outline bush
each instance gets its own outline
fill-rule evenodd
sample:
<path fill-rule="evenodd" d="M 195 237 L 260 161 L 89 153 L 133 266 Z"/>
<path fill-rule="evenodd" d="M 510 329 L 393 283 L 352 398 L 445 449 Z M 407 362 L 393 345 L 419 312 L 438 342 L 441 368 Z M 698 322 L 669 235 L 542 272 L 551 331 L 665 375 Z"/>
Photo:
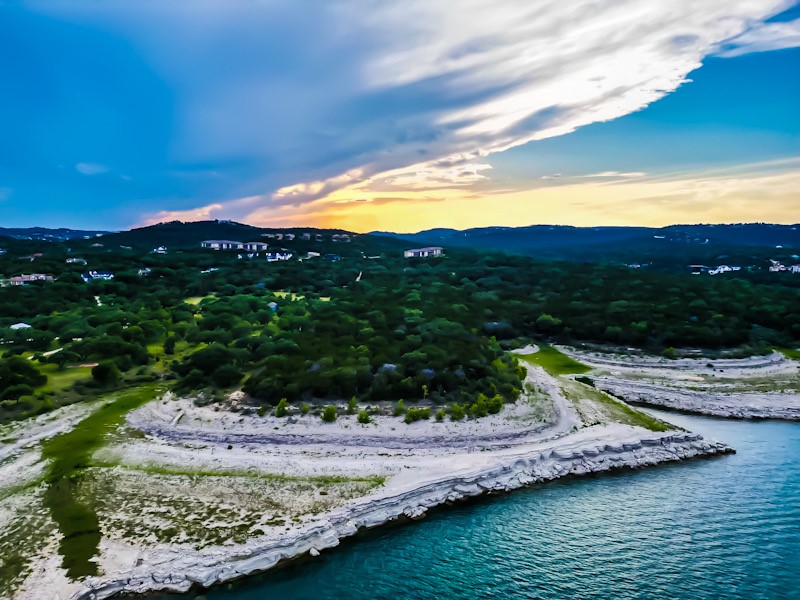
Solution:
<path fill-rule="evenodd" d="M 450 408 L 450 416 L 452 421 L 459 421 L 465 418 L 465 412 L 462 406 L 458 404 L 453 404 Z"/>
<path fill-rule="evenodd" d="M 243 376 L 243 375 L 237 368 L 232 365 L 227 364 L 221 366 L 215 370 L 212 376 L 212 379 L 215 385 L 221 388 L 231 387 L 239 383 Z"/>
<path fill-rule="evenodd" d="M 349 401 L 347 407 L 347 414 L 350 415 L 356 414 L 357 410 L 357 401 L 354 395 Z"/>
<path fill-rule="evenodd" d="M 263 418 L 266 414 L 267 409 L 266 406 L 261 405 L 263 406 L 258 407 L 257 411 L 256 411 L 258 416 Z"/>
<path fill-rule="evenodd" d="M 307 402 L 303 402 L 300 406 L 300 411 L 301 415 L 307 415 L 310 410 L 310 406 Z"/>
<path fill-rule="evenodd" d="M 362 410 L 358 412 L 357 421 L 362 424 L 367 424 L 371 422 L 370 416 L 366 410 Z"/>
<path fill-rule="evenodd" d="M 437 422 L 442 422 L 444 419 L 446 414 L 444 409 L 439 409 L 436 414 L 436 418 L 435 416 Z"/>
<path fill-rule="evenodd" d="M 487 409 L 489 414 L 498 414 L 502 410 L 504 402 L 502 397 L 498 394 L 491 399 L 487 402 Z"/>
<path fill-rule="evenodd" d="M 331 405 L 327 405 L 324 409 L 321 416 L 322 420 L 329 423 L 335 422 L 337 418 L 337 414 L 336 407 Z"/>
<path fill-rule="evenodd" d="M 116 365 L 112 362 L 104 362 L 97 365 L 91 369 L 91 375 L 95 381 L 102 385 L 109 385 L 118 381 L 120 377 L 120 372 Z"/>
<path fill-rule="evenodd" d="M 285 417 L 288 413 L 288 401 L 286 398 L 282 398 L 276 407 L 275 414 L 276 417 Z"/>
<path fill-rule="evenodd" d="M 400 416 L 405 413 L 406 408 L 405 410 L 404 400 L 400 399 L 396 404 L 394 411 L 394 416 Z"/>
<path fill-rule="evenodd" d="M 406 412 L 404 420 L 406 424 L 409 424 L 416 421 L 430 418 L 430 408 L 426 407 L 424 408 L 411 408 Z"/>

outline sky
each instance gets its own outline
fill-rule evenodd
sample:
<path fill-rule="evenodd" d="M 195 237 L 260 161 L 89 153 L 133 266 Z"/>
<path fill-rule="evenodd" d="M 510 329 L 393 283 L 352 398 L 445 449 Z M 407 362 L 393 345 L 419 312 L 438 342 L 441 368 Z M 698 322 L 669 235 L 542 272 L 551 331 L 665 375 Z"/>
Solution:
<path fill-rule="evenodd" d="M 800 222 L 800 2 L 783 0 L 459 0 L 405 0 L 401 3 L 367 0 L 0 0 L 0 227 L 42 226 L 113 230 L 172 220 L 230 219 L 262 226 L 310 226 L 409 232 L 435 227 L 548 224 L 661 226 L 673 223 Z"/>

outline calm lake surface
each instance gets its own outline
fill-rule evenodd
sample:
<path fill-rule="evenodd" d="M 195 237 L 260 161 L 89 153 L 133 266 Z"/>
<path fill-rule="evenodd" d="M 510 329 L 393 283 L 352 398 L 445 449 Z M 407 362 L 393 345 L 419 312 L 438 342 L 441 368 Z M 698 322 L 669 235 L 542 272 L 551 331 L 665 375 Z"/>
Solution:
<path fill-rule="evenodd" d="M 393 526 L 363 535 L 312 560 L 197 594 L 212 600 L 310 599 L 397 599 L 536 598 L 551 599 L 582 598 L 759 599 L 800 598 L 800 423 L 731 421 L 650 411 L 690 430 L 732 444 L 739 454 L 653 468 L 559 481 L 455 507 L 436 510 L 427 518 L 411 525 Z M 181 596 L 158 596 L 159 600 L 192 598 L 192 594 Z"/>

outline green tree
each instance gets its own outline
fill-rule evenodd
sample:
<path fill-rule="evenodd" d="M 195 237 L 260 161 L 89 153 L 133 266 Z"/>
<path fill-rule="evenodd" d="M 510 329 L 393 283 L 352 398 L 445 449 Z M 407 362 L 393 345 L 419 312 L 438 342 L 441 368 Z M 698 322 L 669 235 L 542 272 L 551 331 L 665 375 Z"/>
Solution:
<path fill-rule="evenodd" d="M 362 410 L 358 412 L 357 421 L 362 424 L 367 424 L 371 422 L 370 416 L 366 410 Z"/>
<path fill-rule="evenodd" d="M 91 370 L 91 374 L 94 380 L 103 385 L 110 385 L 117 382 L 120 378 L 121 375 L 119 370 L 115 363 L 108 361 L 97 364 Z"/>
<path fill-rule="evenodd" d="M 347 414 L 350 415 L 356 414 L 357 410 L 357 401 L 354 395 L 349 401 L 347 407 Z"/>

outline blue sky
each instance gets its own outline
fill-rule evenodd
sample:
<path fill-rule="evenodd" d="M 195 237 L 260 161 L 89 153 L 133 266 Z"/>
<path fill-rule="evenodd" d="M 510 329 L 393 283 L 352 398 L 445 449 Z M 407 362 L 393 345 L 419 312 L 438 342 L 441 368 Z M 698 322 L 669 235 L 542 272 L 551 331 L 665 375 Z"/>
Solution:
<path fill-rule="evenodd" d="M 629 0 L 611 4 L 465 0 L 457 12 L 451 3 L 414 0 L 394 5 L 379 2 L 203 0 L 166 3 L 72 0 L 0 3 L 0 226 L 60 226 L 114 229 L 169 219 L 232 218 L 263 225 L 320 225 L 362 230 L 535 223 L 614 224 L 745 221 L 800 222 L 800 119 L 795 108 L 800 94 L 800 11 L 797 2 L 738 0 L 681 1 Z"/>

